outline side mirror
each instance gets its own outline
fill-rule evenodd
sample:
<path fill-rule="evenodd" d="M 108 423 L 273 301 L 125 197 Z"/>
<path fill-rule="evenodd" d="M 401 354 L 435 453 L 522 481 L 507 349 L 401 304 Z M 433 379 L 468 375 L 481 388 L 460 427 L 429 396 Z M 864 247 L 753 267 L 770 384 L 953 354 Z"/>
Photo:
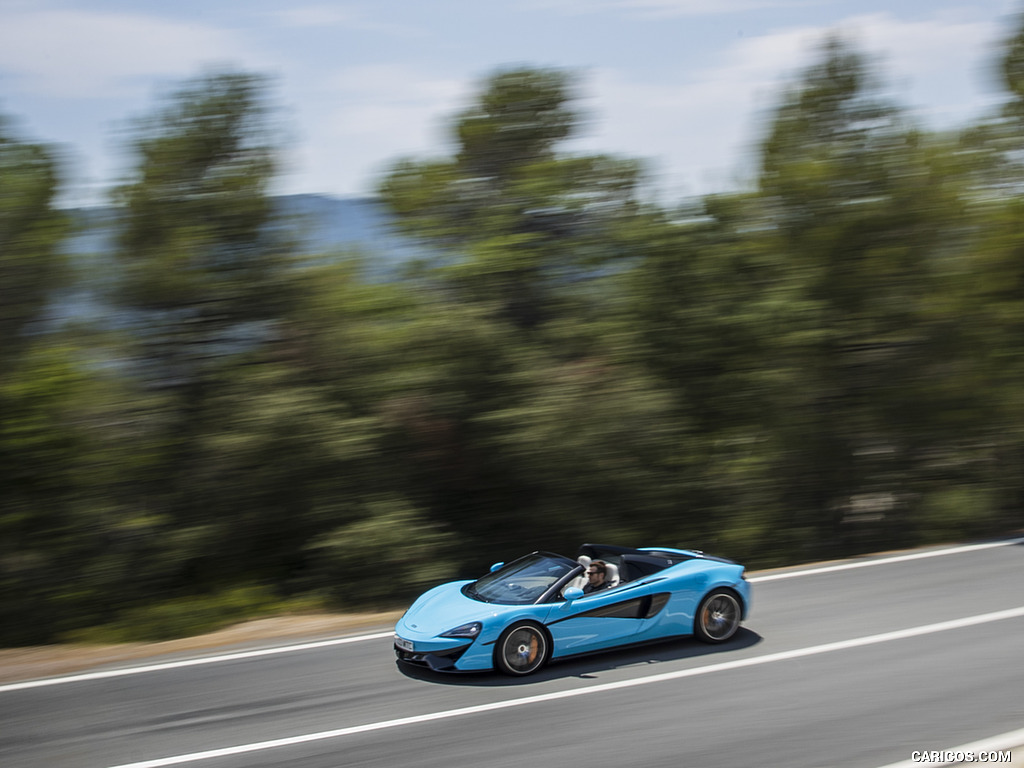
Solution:
<path fill-rule="evenodd" d="M 501 568 L 506 564 L 502 561 L 493 564 L 490 568 L 490 572 L 495 572 Z"/>
<path fill-rule="evenodd" d="M 566 601 L 569 602 L 582 598 L 585 594 L 581 588 L 577 587 L 570 587 L 564 590 L 563 596 Z"/>

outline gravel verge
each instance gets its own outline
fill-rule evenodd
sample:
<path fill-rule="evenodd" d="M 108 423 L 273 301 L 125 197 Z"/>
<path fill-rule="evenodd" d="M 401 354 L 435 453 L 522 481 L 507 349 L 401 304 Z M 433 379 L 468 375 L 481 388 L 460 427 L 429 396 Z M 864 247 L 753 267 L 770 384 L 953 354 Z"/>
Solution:
<path fill-rule="evenodd" d="M 128 662 L 167 656 L 187 657 L 204 655 L 212 650 L 219 653 L 280 644 L 284 641 L 314 640 L 347 635 L 370 630 L 383 631 L 392 627 L 401 615 L 401 611 L 338 615 L 328 614 L 281 616 L 248 621 L 207 634 L 162 642 L 107 645 L 90 645 L 68 644 L 22 648 L 0 649 L 0 684 L 65 675 L 99 667 L 122 666 Z"/>

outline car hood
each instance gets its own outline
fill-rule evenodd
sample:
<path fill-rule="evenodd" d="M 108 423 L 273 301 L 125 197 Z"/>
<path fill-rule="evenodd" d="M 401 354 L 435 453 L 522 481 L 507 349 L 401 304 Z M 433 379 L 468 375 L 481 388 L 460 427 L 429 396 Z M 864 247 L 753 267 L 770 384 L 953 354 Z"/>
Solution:
<path fill-rule="evenodd" d="M 473 582 L 467 581 L 446 583 L 421 595 L 402 617 L 396 627 L 403 636 L 434 637 L 463 624 L 474 621 L 484 621 L 489 617 L 497 615 L 496 606 L 469 598 L 462 594 L 462 587 Z"/>

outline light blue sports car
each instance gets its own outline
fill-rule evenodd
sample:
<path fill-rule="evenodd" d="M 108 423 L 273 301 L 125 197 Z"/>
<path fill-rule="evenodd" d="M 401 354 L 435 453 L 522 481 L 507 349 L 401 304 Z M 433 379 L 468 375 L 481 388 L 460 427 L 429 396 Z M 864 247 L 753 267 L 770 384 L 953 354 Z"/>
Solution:
<path fill-rule="evenodd" d="M 577 560 L 547 552 L 534 552 L 508 564 L 498 563 L 479 580 L 450 582 L 434 588 L 419 597 L 398 622 L 395 629 L 395 650 L 399 661 L 447 671 L 471 671 L 495 669 L 510 675 L 528 675 L 541 669 L 549 660 L 668 638 L 691 636 L 708 643 L 723 643 L 733 636 L 751 608 L 751 590 L 742 565 L 694 550 L 667 548 L 640 548 L 587 544 L 580 548 Z M 604 571 L 604 584 L 594 585 L 598 579 L 587 574 Z"/>

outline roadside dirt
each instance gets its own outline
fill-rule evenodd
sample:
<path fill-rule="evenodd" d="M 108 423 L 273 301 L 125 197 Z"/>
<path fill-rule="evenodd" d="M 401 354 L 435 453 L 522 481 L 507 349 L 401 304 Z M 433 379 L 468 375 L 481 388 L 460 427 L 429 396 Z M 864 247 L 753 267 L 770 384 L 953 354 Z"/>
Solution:
<path fill-rule="evenodd" d="M 224 652 L 268 645 L 273 641 L 306 641 L 357 633 L 371 628 L 388 629 L 401 617 L 401 611 L 340 615 L 301 615 L 273 617 L 246 622 L 204 635 L 163 642 L 108 645 L 60 645 L 24 648 L 0 649 L 0 684 L 69 674 L 103 666 L 115 666 L 131 661 L 161 656 L 191 656 L 214 650 Z"/>

